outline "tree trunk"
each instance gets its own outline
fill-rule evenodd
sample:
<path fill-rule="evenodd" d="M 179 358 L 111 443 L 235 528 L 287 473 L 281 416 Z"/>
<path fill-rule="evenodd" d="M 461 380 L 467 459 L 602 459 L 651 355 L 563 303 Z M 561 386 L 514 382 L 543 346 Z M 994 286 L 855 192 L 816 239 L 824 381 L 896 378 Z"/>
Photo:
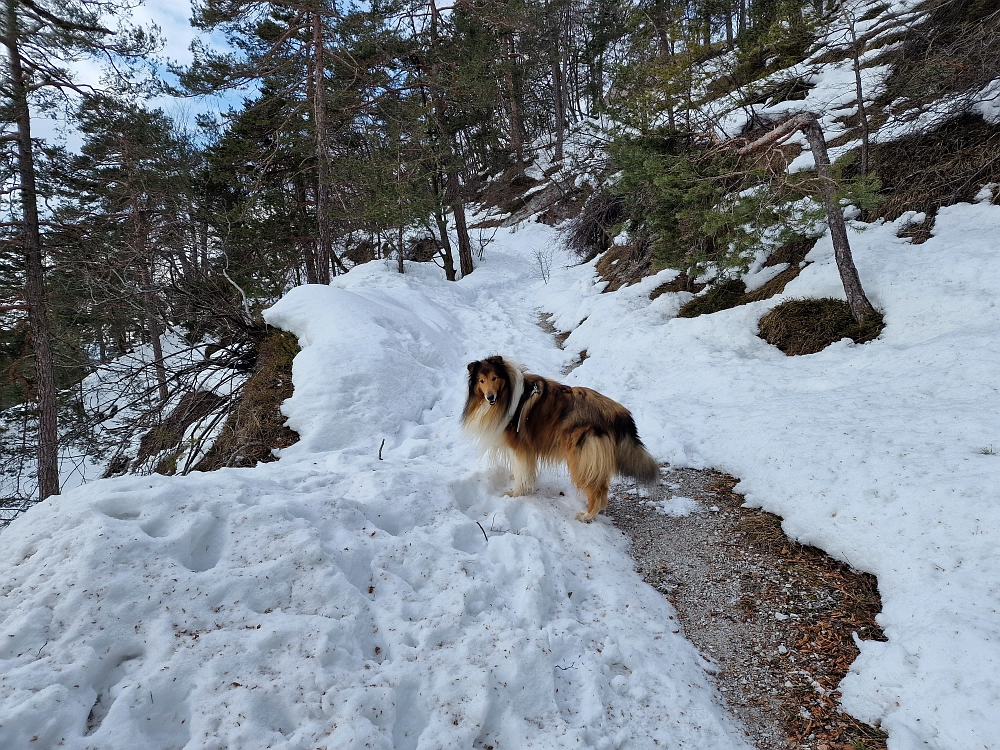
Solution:
<path fill-rule="evenodd" d="M 398 263 L 398 271 L 401 275 L 405 273 L 404 258 L 404 229 L 401 223 L 398 229 L 397 243 Z"/>
<path fill-rule="evenodd" d="M 859 120 L 861 128 L 862 141 L 861 145 L 860 168 L 862 176 L 866 176 L 868 172 L 869 150 L 869 124 L 865 107 L 861 74 L 860 51 L 855 26 L 855 19 L 845 12 L 845 18 L 847 22 L 852 44 L 852 52 Z"/>
<path fill-rule="evenodd" d="M 508 63 L 505 67 L 504 78 L 508 95 L 508 114 L 510 125 L 510 132 L 511 144 L 517 163 L 518 174 L 523 177 L 524 171 L 524 140 L 523 129 L 518 101 L 519 95 L 514 79 L 513 70 L 516 58 L 516 52 L 512 35 L 507 41 L 508 45 Z"/>
<path fill-rule="evenodd" d="M 323 21 L 321 13 L 314 13 L 312 18 L 313 28 L 313 119 L 315 130 L 317 168 L 316 195 L 317 242 L 316 251 L 316 274 L 318 283 L 329 284 L 331 277 L 332 235 L 330 224 L 330 158 L 326 116 L 324 43 L 323 34 Z"/>
<path fill-rule="evenodd" d="M 864 292 L 851 252 L 843 213 L 835 195 L 835 183 L 830 172 L 830 162 L 822 130 L 815 116 L 811 116 L 802 128 L 808 141 L 815 160 L 835 252 L 835 257 L 852 315 L 857 322 L 861 323 L 876 312 Z"/>
<path fill-rule="evenodd" d="M 453 159 L 447 173 L 447 190 L 450 206 L 454 214 L 455 226 L 458 242 L 460 268 L 463 279 L 474 271 L 471 244 L 462 197 L 457 165 Z"/>
<path fill-rule="evenodd" d="M 165 404 L 169 396 L 162 346 L 162 337 L 164 333 L 164 328 L 157 311 L 155 297 L 152 286 L 152 275 L 148 267 L 144 264 L 140 273 L 141 282 L 143 286 L 143 301 L 154 358 L 154 370 L 156 378 L 159 399 L 161 407 Z"/>
<path fill-rule="evenodd" d="M 37 477 L 40 499 L 59 493 L 57 411 L 51 344 L 37 203 L 36 185 L 26 81 L 20 55 L 17 10 L 17 0 L 6 0 L 6 37 L 3 41 L 7 46 L 13 116 L 17 125 L 18 169 L 23 216 L 22 237 L 25 256 L 25 292 L 35 365 L 39 415 L 37 455 Z"/>
<path fill-rule="evenodd" d="M 446 274 L 446 279 L 450 281 L 456 281 L 457 279 L 450 240 L 448 233 L 448 226 L 447 219 L 442 206 L 435 207 L 435 218 L 438 228 L 442 246 L 442 253 L 444 269 Z"/>
<path fill-rule="evenodd" d="M 566 113 L 563 74 L 557 47 L 553 53 L 550 61 L 553 84 L 553 96 L 555 124 L 555 132 L 554 161 L 560 162 L 563 158 L 565 135 Z"/>
<path fill-rule="evenodd" d="M 732 50 L 734 46 L 734 36 L 733 13 L 733 9 L 731 0 L 724 5 L 726 33 L 727 49 Z"/>
<path fill-rule="evenodd" d="M 787 138 L 797 130 L 801 130 L 805 135 L 814 157 L 822 195 L 835 252 L 835 256 L 850 310 L 856 322 L 860 323 L 877 313 L 864 293 L 851 252 L 843 212 L 836 198 L 835 182 L 831 174 L 829 157 L 824 135 L 815 114 L 802 113 L 782 123 L 757 140 L 740 148 L 737 153 L 742 155 L 757 152 Z"/>

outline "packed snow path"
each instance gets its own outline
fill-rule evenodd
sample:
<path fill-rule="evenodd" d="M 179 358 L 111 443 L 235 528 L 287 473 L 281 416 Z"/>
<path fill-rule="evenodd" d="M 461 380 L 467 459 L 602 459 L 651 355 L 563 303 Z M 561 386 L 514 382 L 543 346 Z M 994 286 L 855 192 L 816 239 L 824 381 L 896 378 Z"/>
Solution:
<path fill-rule="evenodd" d="M 296 332 L 304 348 L 294 363 L 295 396 L 286 404 L 290 424 L 303 438 L 275 464 L 182 477 L 132 477 L 93 483 L 37 507 L 3 533 L 0 747 L 7 748 L 468 748 L 745 748 L 741 732 L 720 707 L 699 655 L 678 632 L 672 608 L 634 574 L 621 536 L 605 521 L 585 526 L 572 518 L 582 505 L 562 473 L 544 477 L 536 497 L 509 499 L 490 477 L 458 427 L 467 361 L 500 351 L 555 375 L 568 357 L 538 327 L 531 256 L 494 251 L 477 273 L 457 285 L 443 281 L 436 267 L 411 266 L 404 277 L 377 263 L 356 270 L 330 287 L 299 287 L 267 314 L 271 323 Z M 511 246 L 553 239 L 542 227 L 510 236 Z"/>
<path fill-rule="evenodd" d="M 591 265 L 570 267 L 558 252 L 548 285 L 535 278 L 532 252 L 555 244 L 551 230 L 534 224 L 501 237 L 473 276 L 452 285 L 434 268 L 411 266 L 403 277 L 379 262 L 357 268 L 330 287 L 298 287 L 267 314 L 272 323 L 296 332 L 304 348 L 294 364 L 295 393 L 285 410 L 302 440 L 269 466 L 176 478 L 136 477 L 97 482 L 41 504 L 3 531 L 0 567 L 0 747 L 142 748 L 561 748 L 743 747 L 740 732 L 719 708 L 700 658 L 676 632 L 671 607 L 633 573 L 622 538 L 603 518 L 588 526 L 572 520 L 581 505 L 563 472 L 545 473 L 534 497 L 507 499 L 458 431 L 466 362 L 494 352 L 514 357 L 550 377 L 583 348 L 590 356 L 567 380 L 597 388 L 635 411 L 639 432 L 657 458 L 682 466 L 714 467 L 738 476 L 748 501 L 782 515 L 786 532 L 878 577 L 884 608 L 879 621 L 889 641 L 860 643 L 861 655 L 842 685 L 845 709 L 887 730 L 889 750 L 1000 750 L 1000 494 L 999 351 L 1000 211 L 984 190 L 980 202 L 941 209 L 931 239 L 917 247 L 896 235 L 909 220 L 851 228 L 851 239 L 862 282 L 888 324 L 879 340 L 860 347 L 844 341 L 810 357 L 786 357 L 756 337 L 757 321 L 779 298 L 693 319 L 674 317 L 686 293 L 647 297 L 671 272 L 604 295 Z M 828 237 L 824 237 L 786 296 L 843 296 Z M 538 309 L 554 313 L 557 328 L 572 332 L 562 353 L 535 324 Z"/>

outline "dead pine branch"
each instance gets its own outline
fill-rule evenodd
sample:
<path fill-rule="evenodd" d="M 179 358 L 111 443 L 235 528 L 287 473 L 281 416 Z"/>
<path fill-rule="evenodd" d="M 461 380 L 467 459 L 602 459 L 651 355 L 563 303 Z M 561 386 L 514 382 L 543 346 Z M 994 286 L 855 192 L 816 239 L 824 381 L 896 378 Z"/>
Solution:
<path fill-rule="evenodd" d="M 838 268 L 852 316 L 859 324 L 878 314 L 864 292 L 850 248 L 843 211 L 836 198 L 836 185 L 831 173 L 829 156 L 823 131 L 814 113 L 801 113 L 780 124 L 763 136 L 739 149 L 736 153 L 743 155 L 759 152 L 786 139 L 799 130 L 804 134 L 814 157 L 822 197 L 828 220 Z"/>

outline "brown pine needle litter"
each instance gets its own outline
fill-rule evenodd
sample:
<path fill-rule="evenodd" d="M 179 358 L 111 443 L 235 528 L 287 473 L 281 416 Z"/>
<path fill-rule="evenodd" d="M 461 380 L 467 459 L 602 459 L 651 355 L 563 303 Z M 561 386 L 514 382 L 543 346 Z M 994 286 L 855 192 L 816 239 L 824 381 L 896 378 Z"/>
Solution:
<path fill-rule="evenodd" d="M 852 634 L 863 640 L 885 640 L 874 616 L 882 609 L 875 577 L 854 570 L 817 549 L 794 543 L 782 532 L 778 516 L 742 506 L 743 498 L 732 490 L 738 480 L 719 472 L 664 468 L 662 483 L 644 499 L 624 484 L 613 488 L 607 515 L 631 540 L 631 552 L 642 577 L 674 604 L 682 631 L 718 670 L 714 677 L 730 709 L 743 723 L 751 742 L 762 750 L 805 748 L 812 750 L 885 750 L 885 734 L 840 712 L 837 687 L 858 654 Z M 658 513 L 655 504 L 677 496 L 693 498 L 700 510 L 685 516 L 673 517 Z"/>

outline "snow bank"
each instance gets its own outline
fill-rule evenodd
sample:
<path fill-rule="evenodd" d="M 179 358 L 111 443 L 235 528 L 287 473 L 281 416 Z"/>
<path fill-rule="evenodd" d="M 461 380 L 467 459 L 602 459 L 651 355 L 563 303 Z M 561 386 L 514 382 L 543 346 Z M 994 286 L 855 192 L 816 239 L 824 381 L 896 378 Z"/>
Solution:
<path fill-rule="evenodd" d="M 614 294 L 596 294 L 591 266 L 554 273 L 544 304 L 556 312 L 556 326 L 573 332 L 565 344 L 570 351 L 588 350 L 589 357 L 569 380 L 601 389 L 635 407 L 639 430 L 656 455 L 682 465 L 717 467 L 738 476 L 749 503 L 782 515 L 787 533 L 877 576 L 884 607 L 879 619 L 889 641 L 860 643 L 861 655 L 843 685 L 843 706 L 858 718 L 882 724 L 892 750 L 1000 747 L 995 711 L 1000 704 L 1000 465 L 1000 390 L 997 385 L 1000 269 L 995 240 L 1000 233 L 1000 207 L 983 202 L 940 209 L 931 240 L 915 246 L 895 234 L 912 216 L 891 224 L 853 225 L 850 236 L 861 278 L 873 303 L 884 310 L 887 327 L 878 340 L 862 347 L 845 340 L 815 355 L 788 358 L 756 337 L 757 320 L 771 307 L 788 297 L 843 296 L 828 234 L 810 254 L 811 265 L 777 298 L 694 319 L 674 319 L 675 310 L 688 296 L 669 293 L 650 303 L 647 292 L 672 275 L 670 271 Z"/>
<path fill-rule="evenodd" d="M 402 278 L 378 262 L 356 269 L 332 286 L 297 288 L 267 314 L 270 321 L 294 331 L 303 347 L 294 364 L 295 396 L 284 404 L 290 423 L 303 437 L 274 464 L 181 477 L 131 477 L 94 482 L 36 506 L 4 531 L 0 582 L 0 748 L 473 748 L 745 748 L 741 733 L 720 709 L 701 658 L 678 631 L 672 607 L 635 575 L 621 535 L 604 520 L 584 526 L 572 518 L 581 505 L 563 474 L 547 475 L 533 498 L 504 498 L 457 429 L 467 360 L 497 351 L 517 353 L 552 375 L 567 358 L 537 326 L 530 251 L 553 241 L 549 230 L 534 227 L 505 236 L 521 255 L 491 250 L 481 270 L 462 283 L 446 283 L 435 268 L 412 266 Z"/>

